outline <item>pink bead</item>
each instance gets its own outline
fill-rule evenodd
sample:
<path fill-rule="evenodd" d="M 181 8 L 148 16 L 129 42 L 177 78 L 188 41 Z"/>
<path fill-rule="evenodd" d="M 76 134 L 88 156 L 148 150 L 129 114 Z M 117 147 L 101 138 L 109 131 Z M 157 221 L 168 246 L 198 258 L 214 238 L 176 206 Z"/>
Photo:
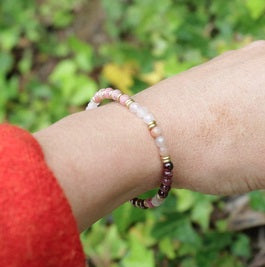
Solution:
<path fill-rule="evenodd" d="M 151 133 L 152 137 L 156 138 L 156 137 L 160 136 L 162 132 L 160 128 L 157 126 L 153 128 L 152 127 Z"/>
<path fill-rule="evenodd" d="M 111 88 L 106 88 L 105 93 L 105 97 L 109 99 L 110 97 L 111 99 L 110 95 L 110 92 L 114 90 Z"/>
<path fill-rule="evenodd" d="M 94 97 L 94 102 L 99 103 L 101 102 L 101 98 L 96 94 Z"/>
<path fill-rule="evenodd" d="M 95 101 L 95 102 L 100 103 L 102 99 L 101 94 L 98 92 L 97 92 L 94 97 Z"/>
<path fill-rule="evenodd" d="M 113 91 L 112 93 L 112 97 L 114 100 L 118 100 L 117 99 L 119 95 L 120 93 L 121 95 L 121 91 L 117 89 Z"/>
<path fill-rule="evenodd" d="M 126 104 L 125 103 L 129 98 L 129 96 L 125 94 L 123 94 L 120 98 L 120 103 L 125 106 Z"/>
<path fill-rule="evenodd" d="M 145 200 L 149 208 L 153 208 L 156 207 L 152 204 L 151 199 L 147 199 Z"/>

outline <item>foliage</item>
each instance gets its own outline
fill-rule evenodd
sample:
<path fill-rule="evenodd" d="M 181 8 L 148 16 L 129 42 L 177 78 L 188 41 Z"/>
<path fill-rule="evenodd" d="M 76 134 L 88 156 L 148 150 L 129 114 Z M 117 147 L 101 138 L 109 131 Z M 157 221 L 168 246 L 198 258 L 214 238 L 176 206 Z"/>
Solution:
<path fill-rule="evenodd" d="M 97 45 L 83 41 L 72 28 L 80 11 L 86 4 L 86 0 L 50 0 L 46 1 L 22 0 L 9 0 L 0 2 L 0 121 L 6 120 L 32 131 L 45 127 L 69 113 L 82 109 L 97 88 L 110 85 L 121 88 L 126 93 L 133 94 L 163 79 L 207 60 L 229 49 L 234 49 L 246 44 L 255 39 L 262 39 L 265 35 L 265 2 L 261 0 L 237 0 L 231 1 L 217 0 L 213 1 L 205 0 L 133 0 L 102 1 L 106 16 L 103 30 L 107 40 Z M 252 254 L 249 237 L 242 233 L 232 233 L 227 230 L 225 220 L 212 219 L 213 210 L 222 203 L 219 198 L 179 189 L 171 195 L 165 206 L 153 211 L 136 210 L 126 203 L 81 235 L 85 251 L 95 266 L 134 266 L 180 266 L 184 267 L 211 266 L 245 266 Z M 264 211 L 264 192 L 255 192 L 250 194 L 252 207 L 257 210 Z"/>

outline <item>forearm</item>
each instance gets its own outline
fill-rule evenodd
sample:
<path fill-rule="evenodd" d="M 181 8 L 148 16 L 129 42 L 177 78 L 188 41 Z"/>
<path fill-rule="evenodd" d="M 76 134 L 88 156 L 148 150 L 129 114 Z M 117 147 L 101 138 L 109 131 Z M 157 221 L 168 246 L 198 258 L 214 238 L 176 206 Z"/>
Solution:
<path fill-rule="evenodd" d="M 205 193 L 218 194 L 233 194 L 265 187 L 264 171 L 265 131 L 264 114 L 265 110 L 264 73 L 264 43 L 253 43 L 253 45 L 217 58 L 207 63 L 164 81 L 133 96 L 136 101 L 145 106 L 153 113 L 163 132 L 174 165 L 173 186 L 180 188 L 187 188 Z M 116 103 L 110 103 L 95 110 L 74 114 L 35 134 L 43 149 L 48 164 L 53 171 L 68 198 L 81 229 L 85 228 L 127 200 L 159 185 L 162 168 L 157 148 L 144 123 L 124 107 Z"/>

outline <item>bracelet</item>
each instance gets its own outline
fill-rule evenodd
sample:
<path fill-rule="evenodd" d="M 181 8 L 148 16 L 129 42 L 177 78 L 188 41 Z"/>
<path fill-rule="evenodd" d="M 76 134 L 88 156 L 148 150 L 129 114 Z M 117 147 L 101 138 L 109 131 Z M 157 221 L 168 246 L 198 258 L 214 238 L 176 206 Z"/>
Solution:
<path fill-rule="evenodd" d="M 126 94 L 122 94 L 120 90 L 109 88 L 105 88 L 99 90 L 92 98 L 88 104 L 85 110 L 89 110 L 97 108 L 103 99 L 111 99 L 118 102 L 122 105 L 127 107 L 131 112 L 136 114 L 140 118 L 142 118 L 147 125 L 151 135 L 155 140 L 156 146 L 158 147 L 161 160 L 163 164 L 163 175 L 161 181 L 160 189 L 154 197 L 146 199 L 134 198 L 130 200 L 131 204 L 136 207 L 144 209 L 150 208 L 154 208 L 159 206 L 163 203 L 169 192 L 171 188 L 173 173 L 173 164 L 169 155 L 168 150 L 165 144 L 165 141 L 160 128 L 158 127 L 153 115 L 148 111 L 146 107 L 142 107 Z"/>

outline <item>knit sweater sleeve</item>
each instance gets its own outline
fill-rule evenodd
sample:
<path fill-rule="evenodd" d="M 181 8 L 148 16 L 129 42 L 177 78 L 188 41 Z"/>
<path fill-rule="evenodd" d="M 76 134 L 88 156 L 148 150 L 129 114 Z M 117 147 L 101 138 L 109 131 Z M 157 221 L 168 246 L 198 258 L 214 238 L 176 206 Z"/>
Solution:
<path fill-rule="evenodd" d="M 80 241 L 76 223 L 69 204 L 63 192 L 53 174 L 47 166 L 40 146 L 34 138 L 26 131 L 11 125 L 3 124 L 0 127 L 0 237 L 0 266 L 19 267 L 45 267 L 43 266 L 56 267 L 85 267 L 85 260 Z"/>

